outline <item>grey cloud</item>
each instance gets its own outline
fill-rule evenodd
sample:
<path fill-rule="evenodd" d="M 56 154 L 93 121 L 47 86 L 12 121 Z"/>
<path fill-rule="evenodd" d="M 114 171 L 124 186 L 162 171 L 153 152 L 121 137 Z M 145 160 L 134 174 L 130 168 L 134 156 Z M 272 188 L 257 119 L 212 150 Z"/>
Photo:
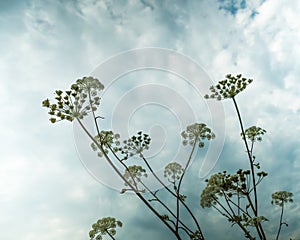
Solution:
<path fill-rule="evenodd" d="M 9 1 L 1 13 L 1 95 L 1 145 L 2 180 L 1 187 L 1 209 L 7 217 L 1 221 L 1 237 L 9 240 L 14 238 L 12 226 L 20 226 L 21 239 L 85 239 L 92 223 L 103 216 L 113 215 L 122 220 L 126 226 L 120 232 L 121 237 L 131 236 L 133 240 L 146 232 L 148 239 L 168 237 L 170 233 L 147 211 L 144 217 L 140 213 L 148 210 L 140 203 L 99 184 L 88 174 L 78 159 L 72 139 L 72 126 L 60 122 L 55 126 L 50 125 L 46 111 L 41 108 L 41 101 L 47 97 L 51 97 L 54 90 L 60 88 L 65 89 L 76 79 L 88 73 L 94 66 L 112 55 L 129 48 L 155 46 L 177 49 L 202 63 L 216 81 L 230 71 L 238 71 L 257 80 L 239 99 L 247 124 L 258 122 L 270 133 L 257 149 L 257 155 L 270 175 L 262 185 L 263 206 L 272 209 L 269 203 L 271 191 L 280 187 L 295 192 L 295 199 L 299 199 L 299 179 L 298 134 L 299 106 L 296 100 L 298 92 L 296 88 L 299 74 L 297 57 L 299 51 L 295 40 L 297 25 L 291 19 L 297 19 L 296 8 L 292 2 L 279 8 L 275 1 L 258 1 L 255 6 L 248 6 L 233 16 L 219 11 L 219 2 L 192 1 L 188 3 L 181 1 L 133 1 L 134 5 L 127 4 L 123 5 L 107 1 L 100 4 L 96 1 L 30 1 L 28 5 Z M 199 205 L 199 195 L 204 186 L 203 179 L 198 179 L 199 163 L 195 162 L 190 170 L 191 174 L 184 185 L 186 193 L 191 196 L 188 200 L 203 225 L 209 239 L 222 239 L 225 231 L 229 239 L 242 236 L 238 231 L 233 231 L 224 218 L 220 217 L 211 209 L 201 209 Z M 240 165 L 244 154 L 242 146 L 239 152 L 235 150 L 240 138 L 237 124 L 230 106 L 226 102 L 227 120 L 227 140 L 221 157 L 212 172 L 228 169 L 234 172 Z M 296 203 L 288 208 L 285 216 L 291 227 L 284 229 L 283 237 L 289 237 L 289 231 L 295 231 L 294 238 L 299 236 L 298 211 L 300 206 Z M 254 9 L 259 13 L 253 19 L 251 15 Z M 296 110 L 288 109 L 292 101 Z M 293 14 L 293 18 L 286 18 L 287 13 Z M 274 231 L 275 224 L 271 224 L 270 230 Z M 288 73 L 291 78 L 283 80 Z M 270 220 L 276 220 L 275 214 Z"/>

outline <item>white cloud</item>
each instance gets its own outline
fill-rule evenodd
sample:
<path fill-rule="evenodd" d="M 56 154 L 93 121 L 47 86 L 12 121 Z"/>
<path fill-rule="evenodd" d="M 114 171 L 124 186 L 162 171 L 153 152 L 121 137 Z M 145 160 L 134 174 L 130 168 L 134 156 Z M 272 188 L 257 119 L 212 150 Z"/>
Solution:
<path fill-rule="evenodd" d="M 132 0 L 123 5 L 106 1 L 84 1 L 70 2 L 30 1 L 28 5 L 15 6 L 9 13 L 0 12 L 0 36 L 2 40 L 0 48 L 1 96 L 0 110 L 1 149 L 0 187 L 1 191 L 1 210 L 7 218 L 1 221 L 1 234 L 4 239 L 15 239 L 12 226 L 20 226 L 19 239 L 34 240 L 42 238 L 47 240 L 68 238 L 77 239 L 86 238 L 90 225 L 103 215 L 118 215 L 125 223 L 130 216 L 138 216 L 145 208 L 130 196 L 122 196 L 96 183 L 86 172 L 79 161 L 72 142 L 68 140 L 72 134 L 71 126 L 63 123 L 55 126 L 48 124 L 46 110 L 41 108 L 41 101 L 58 88 L 66 89 L 74 80 L 89 73 L 96 64 L 117 53 L 131 48 L 155 46 L 176 49 L 200 62 L 216 82 L 229 72 L 241 73 L 256 80 L 237 98 L 247 125 L 258 123 L 268 130 L 268 134 L 261 144 L 266 147 L 257 147 L 257 153 L 275 181 L 267 180 L 268 185 L 287 187 L 295 193 L 295 198 L 299 198 L 299 160 L 297 151 L 299 144 L 298 136 L 299 128 L 299 63 L 298 59 L 300 51 L 297 40 L 300 35 L 300 30 L 298 12 L 300 7 L 297 1 L 290 1 L 284 5 L 279 0 L 265 1 L 252 1 L 234 16 L 218 9 L 218 2 L 192 1 L 188 3 L 176 2 L 152 2 Z M 239 138 L 238 123 L 230 103 L 225 103 L 228 143 L 236 144 Z M 230 156 L 225 154 L 226 161 L 218 161 L 217 166 L 234 168 L 239 159 L 230 160 Z M 209 219 L 203 223 L 207 226 L 212 222 L 223 224 L 219 219 L 212 217 L 212 210 L 204 213 Z M 296 222 L 291 223 L 291 228 L 297 229 L 297 210 L 286 214 Z M 239 158 L 242 153 L 235 153 L 234 157 Z M 152 228 L 154 234 L 158 225 Z M 280 176 L 275 175 L 280 169 Z M 232 151 L 229 145 L 228 152 Z"/>

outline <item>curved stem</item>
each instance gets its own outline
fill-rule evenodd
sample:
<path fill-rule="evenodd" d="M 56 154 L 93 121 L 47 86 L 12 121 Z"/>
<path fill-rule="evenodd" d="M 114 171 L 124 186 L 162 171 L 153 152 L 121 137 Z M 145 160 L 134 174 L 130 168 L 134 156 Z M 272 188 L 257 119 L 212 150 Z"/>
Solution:
<path fill-rule="evenodd" d="M 102 153 L 109 164 L 114 170 L 117 174 L 128 186 L 134 190 L 134 186 L 129 182 L 127 180 L 122 174 L 119 170 L 113 163 L 107 155 L 103 149 L 103 148 L 94 138 L 87 130 L 83 124 L 80 120 L 81 119 L 76 118 L 82 128 L 85 132 L 96 145 L 102 152 Z M 162 219 L 160 215 L 148 202 L 140 193 L 135 191 L 135 193 L 145 204 L 158 218 L 162 221 L 177 238 L 179 240 L 181 240 L 181 238 L 178 233 L 174 230 L 170 224 Z"/>

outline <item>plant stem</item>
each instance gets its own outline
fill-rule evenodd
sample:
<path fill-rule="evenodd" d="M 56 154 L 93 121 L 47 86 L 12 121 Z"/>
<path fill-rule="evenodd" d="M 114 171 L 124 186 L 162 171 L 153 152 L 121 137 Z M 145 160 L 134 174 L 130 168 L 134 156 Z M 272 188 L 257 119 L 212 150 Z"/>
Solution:
<path fill-rule="evenodd" d="M 107 155 L 103 149 L 103 148 L 94 138 L 88 131 L 80 120 L 79 118 L 76 118 L 82 128 L 85 132 L 96 145 L 101 151 L 107 161 L 114 170 L 118 175 L 130 188 L 134 190 L 135 189 L 133 185 L 129 182 L 127 180 L 122 174 L 119 170 L 113 163 Z M 140 193 L 135 191 L 135 193 L 145 204 L 159 219 L 163 222 L 176 237 L 179 240 L 181 240 L 181 238 L 179 234 L 175 231 L 169 223 L 162 219 L 160 215 L 148 202 Z"/>
<path fill-rule="evenodd" d="M 252 158 L 249 147 L 247 142 L 243 125 L 241 117 L 237 103 L 234 97 L 232 99 L 234 103 L 235 108 L 237 113 L 243 138 L 246 148 L 248 156 L 250 163 L 252 178 L 254 194 L 254 202 L 255 204 L 254 213 L 257 218 L 258 211 L 257 210 L 257 204 L 258 206 L 257 199 L 257 193 L 256 188 L 255 175 L 254 168 L 252 160 Z"/>
<path fill-rule="evenodd" d="M 256 187 L 255 174 L 254 165 L 252 159 L 252 153 L 249 148 L 246 137 L 245 132 L 243 125 L 242 119 L 240 113 L 237 103 L 234 97 L 232 97 L 233 102 L 238 116 L 240 126 L 242 133 L 243 140 L 245 144 L 247 153 L 248 155 L 251 171 L 253 188 L 254 192 L 254 208 L 252 204 L 252 209 L 254 213 L 255 216 L 258 217 L 258 202 L 257 191 Z M 265 240 L 266 239 L 263 228 L 262 229 L 261 223 L 258 223 L 258 232 L 261 237 L 261 239 Z"/>
<path fill-rule="evenodd" d="M 91 98 L 90 90 L 88 91 L 89 101 L 90 105 L 94 121 L 96 128 L 97 133 L 100 138 L 100 132 L 99 128 L 95 114 L 94 109 L 93 111 L 93 107 L 91 101 L 92 101 Z"/>
<path fill-rule="evenodd" d="M 280 217 L 279 228 L 277 233 L 276 240 L 280 239 L 279 238 L 280 233 L 282 225 L 283 224 L 282 221 L 284 209 L 284 204 L 282 200 L 281 216 L 280 214 Z"/>
<path fill-rule="evenodd" d="M 227 213 L 227 216 L 229 216 L 229 218 L 234 219 L 234 216 L 236 216 L 231 208 L 232 214 L 215 198 L 216 203 L 226 212 L 226 214 L 223 213 L 222 215 L 226 216 Z M 243 231 L 247 237 L 248 238 L 251 240 L 255 240 L 255 238 L 251 236 L 250 232 L 239 222 L 241 221 L 235 221 Z M 228 202 L 227 203 L 229 206 Z"/>
<path fill-rule="evenodd" d="M 110 234 L 108 230 L 105 230 L 108 235 L 114 240 L 116 240 L 112 234 Z"/>
<path fill-rule="evenodd" d="M 177 195 L 173 193 L 171 189 L 167 186 L 164 183 L 157 175 L 153 170 L 146 159 L 145 159 L 143 155 L 142 154 L 142 158 L 145 163 L 149 169 L 150 171 L 157 180 L 170 194 L 176 198 L 177 198 Z M 190 209 L 183 200 L 179 199 L 179 200 L 181 203 L 189 213 L 192 218 L 194 221 L 200 234 L 202 239 L 204 240 L 204 237 L 200 226 L 195 216 Z"/>
<path fill-rule="evenodd" d="M 142 181 L 140 182 L 145 188 L 155 199 L 152 199 L 159 202 L 175 219 L 176 217 L 176 216 L 169 207 L 156 196 L 156 194 L 154 194 Z M 180 224 L 185 228 L 181 228 L 184 230 L 190 232 L 188 233 L 192 233 L 194 232 L 180 220 L 179 219 Z"/>
<path fill-rule="evenodd" d="M 260 222 L 257 226 L 256 224 L 255 227 L 260 238 L 261 239 L 265 239 L 265 237 L 263 238 L 264 235 L 263 230 L 264 229 L 261 229 L 259 225 L 260 225 Z M 246 195 L 248 202 L 249 203 L 252 210 L 254 209 L 253 203 L 251 198 L 249 194 L 250 193 L 246 193 Z"/>
<path fill-rule="evenodd" d="M 177 214 L 176 221 L 176 230 L 178 233 L 178 221 L 180 217 L 180 207 L 179 203 L 180 199 L 180 190 L 183 178 L 190 163 L 192 156 L 194 152 L 197 141 L 196 137 L 192 148 L 192 149 L 187 162 L 184 169 L 183 168 L 183 172 L 179 180 L 178 187 L 176 193 L 177 197 L 176 195 L 176 216 Z"/>

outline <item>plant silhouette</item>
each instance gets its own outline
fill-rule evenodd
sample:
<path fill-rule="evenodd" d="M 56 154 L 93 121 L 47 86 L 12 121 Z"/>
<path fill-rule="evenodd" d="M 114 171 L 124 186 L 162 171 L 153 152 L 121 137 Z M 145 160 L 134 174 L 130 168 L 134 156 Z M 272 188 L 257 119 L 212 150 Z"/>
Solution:
<path fill-rule="evenodd" d="M 79 79 L 66 91 L 59 90 L 55 91 L 55 104 L 48 99 L 42 102 L 43 107 L 47 108 L 50 115 L 50 122 L 54 123 L 65 120 L 71 122 L 76 120 L 91 141 L 91 150 L 95 151 L 99 158 L 103 158 L 113 169 L 124 184 L 124 188 L 120 190 L 121 195 L 132 191 L 178 240 L 184 239 L 199 240 L 206 240 L 199 220 L 201 216 L 196 216 L 186 202 L 187 196 L 182 191 L 181 187 L 196 149 L 205 147 L 206 142 L 211 141 L 216 137 L 212 130 L 204 123 L 195 123 L 188 126 L 181 132 L 182 144 L 190 149 L 184 166 L 177 162 L 167 162 L 163 174 L 169 184 L 165 183 L 153 170 L 144 153 L 151 147 L 151 139 L 149 135 L 140 131 L 129 139 L 121 140 L 121 135 L 110 130 L 100 129 L 97 120 L 96 112 L 100 105 L 101 101 L 99 94 L 104 88 L 103 84 L 97 79 L 93 77 L 85 77 Z M 247 239 L 256 239 L 267 240 L 267 235 L 264 226 L 268 221 L 267 216 L 260 215 L 260 203 L 257 189 L 263 180 L 268 176 L 267 172 L 261 170 L 261 166 L 254 154 L 254 145 L 261 142 L 267 131 L 255 125 L 245 129 L 237 102 L 237 95 L 244 91 L 253 80 L 245 78 L 240 74 L 235 76 L 228 74 L 225 78 L 210 88 L 210 94 L 205 95 L 205 99 L 226 100 L 232 100 L 240 127 L 241 139 L 244 143 L 249 165 L 249 169 L 237 169 L 235 173 L 229 173 L 225 170 L 212 175 L 206 181 L 206 185 L 200 196 L 200 207 L 205 208 L 212 208 L 227 219 L 231 224 L 236 224 Z M 103 217 L 93 224 L 89 234 L 90 239 L 100 240 L 107 236 L 112 239 L 116 239 L 117 227 L 122 227 L 123 223 L 113 217 Z M 284 208 L 287 203 L 293 202 L 293 193 L 285 191 L 278 191 L 272 194 L 272 204 L 281 208 L 278 228 L 275 239 L 278 240 L 283 226 L 289 226 L 283 219 Z M 161 190 L 152 191 L 145 181 L 149 174 L 153 175 L 154 179 L 161 185 Z M 96 132 L 89 132 L 81 120 L 89 114 L 92 116 Z M 164 199 L 159 196 L 162 191 L 169 195 L 175 203 L 174 208 Z M 138 158 L 144 163 L 145 167 L 129 164 L 132 157 Z M 183 218 L 182 210 L 187 213 L 193 224 L 187 224 L 186 215 Z M 150 193 L 151 198 L 147 199 Z M 121 171 L 118 166 L 122 167 Z"/>

